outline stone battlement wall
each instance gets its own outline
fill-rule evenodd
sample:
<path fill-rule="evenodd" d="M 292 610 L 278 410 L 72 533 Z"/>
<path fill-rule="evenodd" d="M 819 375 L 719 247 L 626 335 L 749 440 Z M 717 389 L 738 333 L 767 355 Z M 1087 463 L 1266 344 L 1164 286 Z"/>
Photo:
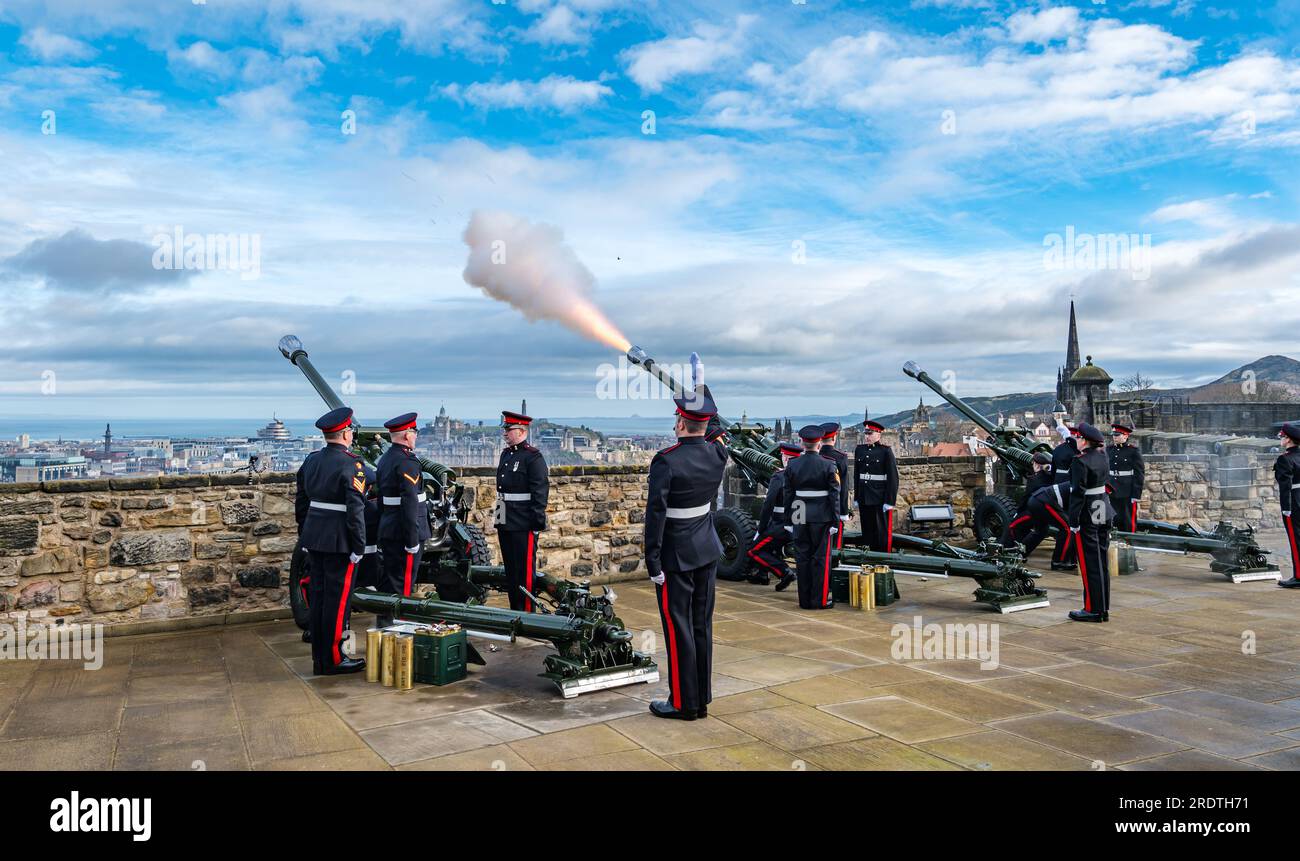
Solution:
<path fill-rule="evenodd" d="M 133 477 L 0 485 L 0 622 L 59 620 L 100 623 L 131 632 L 285 616 L 289 565 L 297 536 L 293 513 L 294 475 L 285 473 L 260 476 L 251 485 L 246 475 Z M 549 527 L 539 541 L 539 569 L 562 576 L 604 582 L 643 576 L 642 538 L 647 466 L 561 466 L 552 468 Z M 900 459 L 903 481 L 897 523 L 905 523 L 908 505 L 918 502 L 953 502 L 959 522 L 949 537 L 969 537 L 973 491 L 983 483 L 980 458 Z M 495 558 L 498 548 L 490 526 L 495 498 L 494 469 L 482 467 L 457 471 L 467 490 L 471 524 L 486 530 Z"/>
<path fill-rule="evenodd" d="M 1277 454 L 1266 453 L 1216 454 L 1197 453 L 1193 454 L 1144 454 L 1147 475 L 1144 495 L 1139 504 L 1139 516 L 1177 523 L 1192 521 L 1204 528 L 1212 528 L 1221 520 L 1229 520 L 1235 525 L 1269 529 L 1282 527 L 1272 466 Z"/>

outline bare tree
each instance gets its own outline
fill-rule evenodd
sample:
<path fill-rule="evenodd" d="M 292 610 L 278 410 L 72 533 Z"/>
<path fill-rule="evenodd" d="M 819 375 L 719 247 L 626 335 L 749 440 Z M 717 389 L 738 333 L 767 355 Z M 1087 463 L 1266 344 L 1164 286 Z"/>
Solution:
<path fill-rule="evenodd" d="M 945 412 L 936 416 L 935 423 L 935 429 L 936 441 L 949 443 L 963 441 L 963 432 L 961 420 L 951 413 Z"/>
<path fill-rule="evenodd" d="M 1155 387 L 1155 381 L 1145 376 L 1139 371 L 1135 371 L 1133 374 L 1118 381 L 1114 386 L 1117 391 L 1124 392 L 1144 392 Z"/>

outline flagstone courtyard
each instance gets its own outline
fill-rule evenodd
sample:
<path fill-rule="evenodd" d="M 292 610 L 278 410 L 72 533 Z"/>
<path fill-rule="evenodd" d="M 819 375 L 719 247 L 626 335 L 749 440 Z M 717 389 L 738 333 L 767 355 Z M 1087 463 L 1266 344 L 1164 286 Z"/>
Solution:
<path fill-rule="evenodd" d="M 1079 577 L 1061 572 L 1043 575 L 1052 607 L 999 616 L 972 603 L 970 581 L 899 578 L 902 600 L 879 610 L 799 611 L 794 592 L 740 583 L 720 583 L 715 617 L 714 696 L 708 718 L 690 723 L 652 718 L 646 704 L 665 695 L 666 684 L 625 687 L 563 700 L 538 673 L 546 644 L 503 644 L 494 652 L 478 641 L 487 663 L 456 684 L 401 692 L 364 681 L 364 675 L 312 678 L 309 648 L 290 621 L 106 639 L 103 668 L 90 672 L 68 661 L 0 661 L 0 769 L 172 769 L 627 770 L 674 769 L 877 770 L 1300 769 L 1300 596 L 1268 581 L 1234 585 L 1209 571 L 1207 559 L 1143 554 L 1144 573 L 1114 579 L 1111 623 L 1068 623 L 1064 614 L 1082 602 Z M 984 669 L 978 660 L 895 659 L 892 626 L 922 622 L 997 625 L 998 666 Z M 662 641 L 649 584 L 616 585 L 621 616 L 644 646 Z M 362 633 L 372 617 L 357 615 L 352 628 Z"/>

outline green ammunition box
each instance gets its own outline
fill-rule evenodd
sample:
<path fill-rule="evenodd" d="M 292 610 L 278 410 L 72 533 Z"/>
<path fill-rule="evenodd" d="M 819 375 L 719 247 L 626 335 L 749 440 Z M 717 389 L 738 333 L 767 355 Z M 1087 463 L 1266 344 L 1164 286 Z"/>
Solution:
<path fill-rule="evenodd" d="M 835 602 L 842 603 L 847 606 L 850 600 L 850 590 L 849 579 L 861 570 L 860 566 L 838 566 L 831 569 L 831 577 L 832 595 Z"/>
<path fill-rule="evenodd" d="M 414 635 L 414 681 L 425 684 L 444 685 L 464 679 L 467 673 L 467 637 L 464 629 L 440 634 L 417 631 Z"/>
<path fill-rule="evenodd" d="M 892 570 L 885 566 L 876 566 L 875 571 L 875 580 L 876 602 L 877 606 L 885 606 L 893 603 L 900 597 Z"/>

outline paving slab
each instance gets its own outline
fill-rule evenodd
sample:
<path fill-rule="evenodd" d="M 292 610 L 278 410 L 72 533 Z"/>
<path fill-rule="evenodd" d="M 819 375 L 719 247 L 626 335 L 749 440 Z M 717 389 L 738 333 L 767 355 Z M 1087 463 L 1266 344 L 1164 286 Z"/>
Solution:
<path fill-rule="evenodd" d="M 1261 768 L 1242 761 L 1216 756 L 1199 750 L 1189 750 L 1120 765 L 1117 770 L 1126 771 L 1257 771 Z"/>
<path fill-rule="evenodd" d="M 1094 761 L 1111 765 L 1180 751 L 1188 746 L 1170 740 L 1059 712 L 1052 712 L 1005 720 L 993 724 L 996 728 Z"/>
<path fill-rule="evenodd" d="M 719 719 L 781 750 L 791 751 L 865 737 L 876 734 L 860 725 L 806 705 L 792 705 L 775 708 L 730 714 Z"/>
<path fill-rule="evenodd" d="M 1279 750 L 1294 746 L 1294 740 L 1242 727 L 1234 724 L 1169 709 L 1158 708 L 1147 712 L 1103 718 L 1106 723 L 1163 737 L 1208 752 L 1235 759 Z"/>
<path fill-rule="evenodd" d="M 1213 718 L 1240 726 L 1271 732 L 1300 728 L 1300 712 L 1280 706 L 1261 703 L 1246 699 L 1205 691 L 1194 690 L 1146 698 L 1147 702 L 1195 715 Z"/>
<path fill-rule="evenodd" d="M 471 711 L 458 713 L 363 731 L 359 736 L 377 753 L 391 765 L 400 765 L 530 737 L 537 734 L 531 729 L 486 711 Z"/>
<path fill-rule="evenodd" d="M 666 761 L 679 770 L 712 771 L 790 771 L 817 770 L 815 765 L 810 767 L 805 758 L 762 742 L 755 742 L 677 754 L 665 757 Z"/>
<path fill-rule="evenodd" d="M 977 685 L 966 684 L 946 679 L 936 679 L 900 685 L 891 685 L 873 689 L 871 695 L 893 695 L 977 723 L 982 723 L 1046 711 L 1046 706 L 991 691 Z"/>
<path fill-rule="evenodd" d="M 905 770 L 950 771 L 962 770 L 960 766 L 927 752 L 887 737 L 877 736 L 798 751 L 798 755 L 809 764 L 825 770 L 842 771 L 901 771 Z"/>
<path fill-rule="evenodd" d="M 1095 689 L 1039 675 L 1024 675 L 1014 678 L 993 680 L 982 684 L 985 689 L 1038 703 L 1042 705 L 1088 717 L 1116 714 L 1147 709 L 1152 707 L 1139 700 L 1122 697 Z"/>
<path fill-rule="evenodd" d="M 821 707 L 823 711 L 908 744 L 973 732 L 983 729 L 980 725 L 895 696 L 885 696 Z"/>
<path fill-rule="evenodd" d="M 614 721 L 609 725 L 644 748 L 661 756 L 757 741 L 754 737 L 711 715 L 704 720 L 686 721 L 661 719 L 647 713 Z"/>
<path fill-rule="evenodd" d="M 918 745 L 920 749 L 971 770 L 1014 771 L 1043 770 L 1091 770 L 1092 762 L 1086 759 L 1000 731 L 986 731 L 956 737 L 925 742 Z"/>

